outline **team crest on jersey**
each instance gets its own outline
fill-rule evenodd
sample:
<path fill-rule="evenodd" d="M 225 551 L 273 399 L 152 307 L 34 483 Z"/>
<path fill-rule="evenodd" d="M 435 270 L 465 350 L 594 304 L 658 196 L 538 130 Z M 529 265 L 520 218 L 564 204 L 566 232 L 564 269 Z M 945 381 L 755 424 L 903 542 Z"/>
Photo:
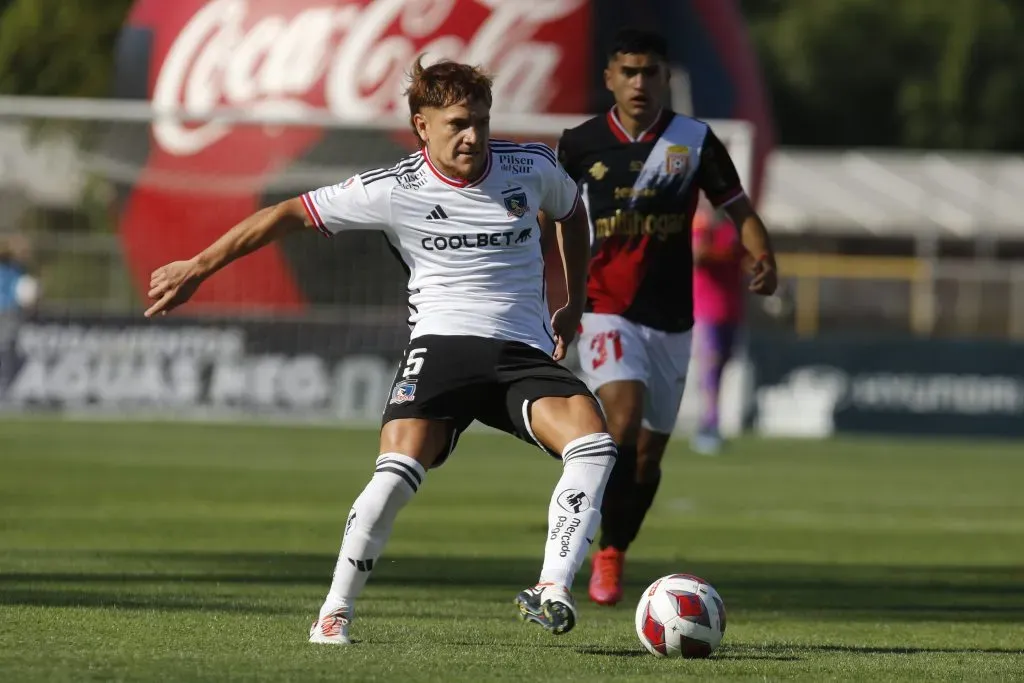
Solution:
<path fill-rule="evenodd" d="M 525 192 L 518 192 L 504 197 L 504 204 L 508 212 L 508 216 L 514 216 L 518 218 L 524 216 L 529 209 L 527 196 Z"/>
<path fill-rule="evenodd" d="M 403 404 L 415 400 L 416 385 L 416 381 L 401 381 L 396 383 L 391 394 L 390 404 Z"/>
<path fill-rule="evenodd" d="M 688 170 L 690 158 L 689 147 L 681 145 L 670 145 L 666 151 L 666 173 L 671 174 L 683 174 Z"/>
<path fill-rule="evenodd" d="M 599 181 L 603 179 L 610 169 L 600 161 L 597 161 L 589 170 L 590 175 Z"/>

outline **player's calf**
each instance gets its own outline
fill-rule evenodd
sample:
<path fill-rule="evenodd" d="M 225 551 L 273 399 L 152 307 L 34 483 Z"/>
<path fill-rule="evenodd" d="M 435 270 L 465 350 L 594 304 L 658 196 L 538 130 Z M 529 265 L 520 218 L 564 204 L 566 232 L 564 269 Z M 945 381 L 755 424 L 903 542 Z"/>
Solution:
<path fill-rule="evenodd" d="M 605 486 L 616 456 L 616 447 L 607 433 L 595 433 L 571 441 L 562 449 L 563 474 L 556 486 L 549 505 L 549 527 L 540 579 L 536 587 L 522 591 L 516 598 L 521 618 L 539 625 L 556 634 L 566 633 L 574 627 L 577 621 L 576 609 L 570 591 L 574 579 L 586 556 L 600 522 L 600 506 Z"/>
<path fill-rule="evenodd" d="M 354 602 L 364 588 L 373 569 L 389 537 L 399 510 L 409 502 L 425 478 L 425 469 L 414 459 L 398 453 L 385 453 L 378 457 L 373 477 L 353 504 L 349 514 L 330 590 L 310 633 L 310 642 L 329 643 L 347 643 L 349 627 L 354 616 Z"/>
<path fill-rule="evenodd" d="M 549 505 L 549 529 L 545 547 L 544 561 L 539 582 L 571 588 L 575 576 L 585 559 L 600 522 L 600 507 L 605 487 L 616 456 L 616 447 L 610 436 L 604 432 L 579 438 L 566 445 L 562 453 L 563 473 L 554 490 Z"/>

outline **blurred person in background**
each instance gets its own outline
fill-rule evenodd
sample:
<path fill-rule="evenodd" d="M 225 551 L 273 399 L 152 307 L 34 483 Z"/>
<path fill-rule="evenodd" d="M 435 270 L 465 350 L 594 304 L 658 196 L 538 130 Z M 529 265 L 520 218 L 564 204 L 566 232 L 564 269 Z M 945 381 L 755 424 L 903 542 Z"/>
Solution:
<path fill-rule="evenodd" d="M 28 240 L 21 236 L 0 237 L 0 399 L 13 377 L 15 356 L 14 351 L 18 326 L 24 314 L 34 308 L 39 296 L 39 285 L 37 279 L 31 274 L 30 263 L 31 250 Z"/>
<path fill-rule="evenodd" d="M 0 314 L 25 311 L 34 307 L 39 297 L 39 287 L 37 279 L 31 274 L 30 263 L 31 248 L 27 239 L 21 236 L 15 236 L 0 240 Z"/>
<path fill-rule="evenodd" d="M 742 245 L 738 231 L 728 217 L 707 207 L 703 207 L 694 218 L 692 231 L 694 271 L 693 291 L 694 301 L 694 352 L 697 363 L 699 395 L 699 414 L 697 431 L 691 444 L 695 451 L 707 455 L 715 455 L 721 450 L 722 442 L 719 425 L 720 388 L 724 369 L 731 357 L 743 315 L 744 266 L 749 257 Z"/>

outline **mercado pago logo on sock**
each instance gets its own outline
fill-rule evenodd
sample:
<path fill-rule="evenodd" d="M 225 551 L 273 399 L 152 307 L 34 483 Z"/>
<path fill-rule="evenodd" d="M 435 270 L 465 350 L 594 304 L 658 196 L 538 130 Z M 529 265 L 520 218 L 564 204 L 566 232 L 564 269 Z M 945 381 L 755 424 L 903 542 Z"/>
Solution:
<path fill-rule="evenodd" d="M 567 517 L 563 515 L 559 515 L 554 526 L 549 535 L 549 540 L 559 540 L 561 545 L 559 553 L 559 557 L 564 558 L 568 556 L 569 552 L 569 547 L 571 540 L 581 524 L 580 518 L 574 516 L 571 520 Z"/>
<path fill-rule="evenodd" d="M 574 514 L 578 514 L 587 510 L 591 507 L 590 499 L 584 492 L 576 489 L 566 489 L 557 495 L 557 501 L 559 506 L 566 511 Z"/>

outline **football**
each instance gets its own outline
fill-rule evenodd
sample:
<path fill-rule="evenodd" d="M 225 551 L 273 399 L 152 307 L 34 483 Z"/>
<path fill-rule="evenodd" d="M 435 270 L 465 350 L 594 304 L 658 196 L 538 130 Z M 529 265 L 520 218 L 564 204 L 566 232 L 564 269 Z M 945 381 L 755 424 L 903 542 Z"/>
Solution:
<path fill-rule="evenodd" d="M 712 586 L 701 578 L 687 574 L 674 574 L 660 578 L 651 584 L 640 598 L 635 617 L 637 636 L 649 652 L 659 657 L 705 658 L 711 655 L 721 642 L 726 629 L 726 613 L 723 600 Z"/>

